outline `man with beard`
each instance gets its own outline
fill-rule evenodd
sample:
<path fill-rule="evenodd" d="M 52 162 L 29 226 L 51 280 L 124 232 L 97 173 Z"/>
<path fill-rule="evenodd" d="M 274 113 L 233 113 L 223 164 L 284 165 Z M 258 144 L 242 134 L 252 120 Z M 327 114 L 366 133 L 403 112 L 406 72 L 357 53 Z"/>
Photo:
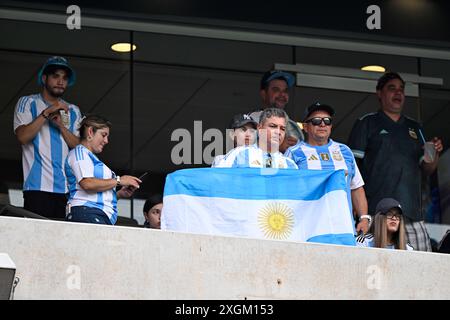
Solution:
<path fill-rule="evenodd" d="M 56 219 L 64 219 L 66 214 L 67 195 L 68 191 L 66 177 L 64 171 L 64 163 L 70 148 L 74 148 L 79 142 L 78 128 L 81 121 L 81 114 L 78 107 L 61 99 L 67 87 L 73 85 L 75 81 L 75 73 L 65 58 L 56 56 L 48 59 L 39 71 L 38 82 L 43 88 L 42 93 L 21 97 L 17 102 L 14 117 L 14 131 L 18 140 L 22 146 L 22 155 L 24 182 L 23 186 L 24 208 L 43 216 Z"/>
<path fill-rule="evenodd" d="M 260 84 L 260 95 L 262 103 L 262 109 L 253 112 L 249 115 L 257 122 L 259 122 L 259 118 L 261 114 L 262 110 L 269 108 L 277 108 L 286 111 L 285 108 L 289 101 L 289 89 L 295 84 L 295 77 L 291 74 L 287 72 L 276 70 L 270 70 L 265 73 L 262 78 Z M 286 136 L 280 147 L 280 152 L 285 152 L 289 146 L 295 145 L 299 140 L 303 141 L 304 137 L 302 132 L 297 124 L 292 120 L 288 119 L 286 130 Z"/>

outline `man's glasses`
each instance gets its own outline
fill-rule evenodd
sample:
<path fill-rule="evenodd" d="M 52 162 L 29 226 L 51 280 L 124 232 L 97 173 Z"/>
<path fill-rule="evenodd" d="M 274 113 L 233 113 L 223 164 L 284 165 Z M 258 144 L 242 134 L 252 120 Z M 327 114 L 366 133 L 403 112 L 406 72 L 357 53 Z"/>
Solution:
<path fill-rule="evenodd" d="M 387 219 L 394 220 L 400 220 L 401 218 L 401 216 L 402 215 L 389 213 L 386 215 Z"/>
<path fill-rule="evenodd" d="M 309 123 L 310 123 L 315 126 L 319 126 L 322 122 L 327 126 L 331 125 L 332 121 L 332 118 L 330 117 L 325 117 L 323 118 L 319 117 L 316 117 L 309 119 L 304 122 Z"/>

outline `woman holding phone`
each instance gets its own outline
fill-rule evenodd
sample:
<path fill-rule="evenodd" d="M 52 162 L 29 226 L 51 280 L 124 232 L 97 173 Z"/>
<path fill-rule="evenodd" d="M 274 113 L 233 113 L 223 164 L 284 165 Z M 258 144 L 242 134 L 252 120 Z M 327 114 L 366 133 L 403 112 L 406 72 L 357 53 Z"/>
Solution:
<path fill-rule="evenodd" d="M 70 194 L 68 204 L 68 210 L 67 220 L 73 222 L 80 222 L 113 225 L 117 222 L 117 198 L 120 197 L 126 198 L 131 196 L 135 190 L 139 188 L 141 180 L 136 177 L 128 175 L 118 176 L 96 156 L 103 151 L 103 147 L 110 141 L 108 141 L 111 125 L 109 121 L 102 117 L 97 115 L 91 115 L 84 118 L 80 125 L 80 141 L 82 142 L 69 152 L 65 165 L 65 170 L 68 181 Z M 118 191 L 115 189 L 120 186 L 123 187 Z"/>

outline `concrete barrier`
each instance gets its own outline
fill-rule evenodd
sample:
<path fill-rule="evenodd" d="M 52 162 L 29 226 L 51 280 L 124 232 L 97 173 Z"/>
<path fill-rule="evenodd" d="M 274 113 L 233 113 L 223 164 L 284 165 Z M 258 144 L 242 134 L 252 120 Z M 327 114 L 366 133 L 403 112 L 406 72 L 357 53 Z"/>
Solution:
<path fill-rule="evenodd" d="M 0 251 L 8 254 L 17 266 L 16 276 L 21 279 L 15 293 L 15 299 L 350 299 L 450 299 L 450 255 L 430 253 L 339 246 L 186 234 L 146 229 L 70 223 L 7 217 L 0 217 Z"/>

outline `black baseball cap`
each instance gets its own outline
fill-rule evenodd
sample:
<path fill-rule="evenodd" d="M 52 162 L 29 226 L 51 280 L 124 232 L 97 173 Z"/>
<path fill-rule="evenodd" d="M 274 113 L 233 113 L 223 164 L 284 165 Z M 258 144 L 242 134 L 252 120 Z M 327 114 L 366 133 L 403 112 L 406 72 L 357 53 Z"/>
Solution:
<path fill-rule="evenodd" d="M 249 123 L 254 125 L 255 129 L 257 127 L 258 123 L 248 114 L 238 114 L 234 115 L 230 124 L 230 128 L 233 129 L 239 128 Z"/>
<path fill-rule="evenodd" d="M 401 214 L 403 214 L 401 205 L 400 204 L 398 201 L 392 198 L 385 198 L 381 200 L 380 200 L 377 205 L 376 208 L 376 213 L 387 214 L 391 209 L 395 208 L 399 210 Z"/>
<path fill-rule="evenodd" d="M 308 118 L 313 112 L 321 110 L 322 111 L 324 111 L 330 114 L 331 118 L 332 117 L 336 114 L 335 113 L 334 109 L 330 106 L 326 104 L 322 104 L 319 102 L 317 102 L 311 105 L 305 110 L 304 121 L 308 119 Z"/>
<path fill-rule="evenodd" d="M 392 72 L 388 72 L 382 75 L 378 80 L 376 88 L 377 92 L 378 90 L 382 90 L 383 88 L 386 84 L 388 82 L 391 80 L 395 79 L 399 79 L 403 84 L 404 86 L 405 82 L 398 73 Z"/>
<path fill-rule="evenodd" d="M 281 79 L 285 80 L 289 88 L 290 88 L 294 85 L 295 81 L 295 77 L 290 73 L 278 70 L 270 70 L 265 73 L 264 74 L 262 78 L 260 83 L 260 87 L 261 89 L 265 89 L 269 83 L 271 81 L 275 79 Z"/>

